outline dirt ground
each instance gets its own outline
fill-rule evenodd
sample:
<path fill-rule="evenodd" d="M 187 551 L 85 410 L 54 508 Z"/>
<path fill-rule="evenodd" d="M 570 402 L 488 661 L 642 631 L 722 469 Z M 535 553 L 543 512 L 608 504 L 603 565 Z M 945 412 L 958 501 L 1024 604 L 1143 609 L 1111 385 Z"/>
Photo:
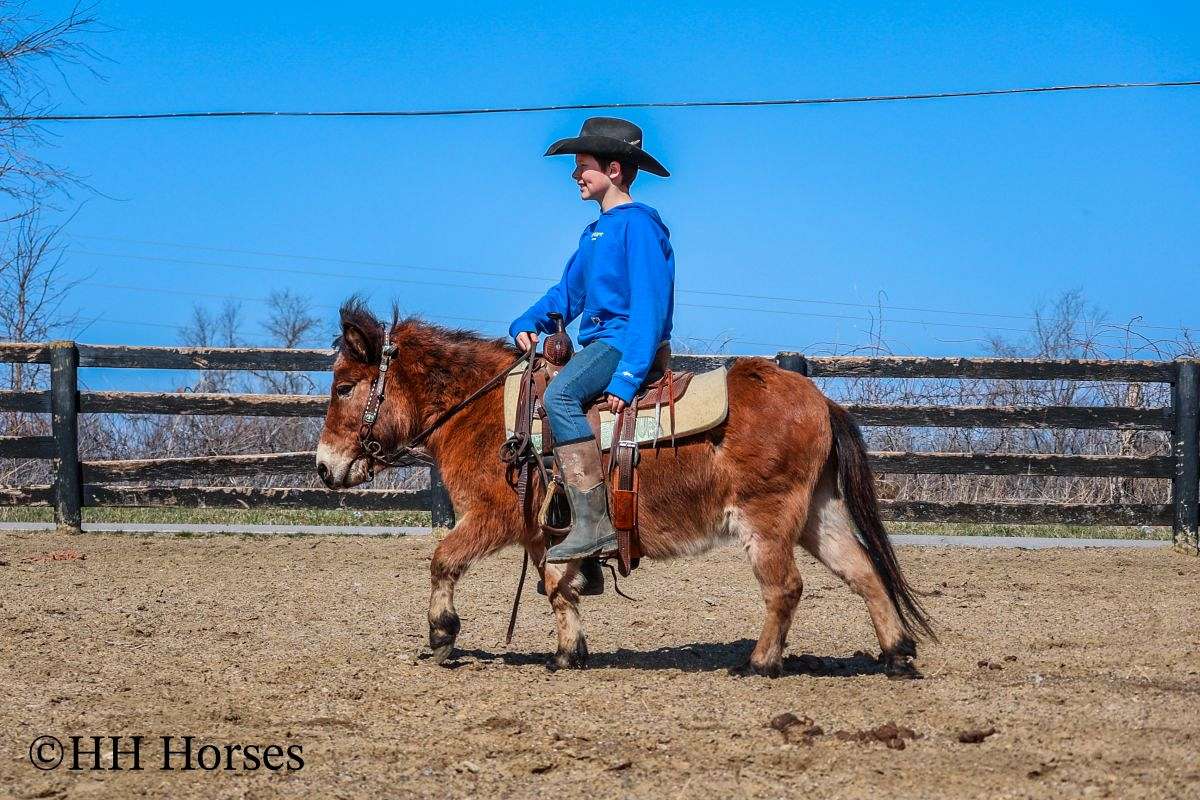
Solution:
<path fill-rule="evenodd" d="M 735 548 L 684 561 L 646 565 L 622 585 L 639 603 L 608 594 L 583 605 L 593 661 L 587 671 L 549 673 L 541 664 L 554 646 L 549 608 L 528 583 L 515 640 L 507 651 L 502 642 L 520 558 L 513 550 L 483 563 L 461 583 L 457 603 L 463 622 L 458 655 L 446 669 L 415 656 L 424 641 L 431 539 L 82 536 L 43 533 L 0 536 L 0 796 L 24 798 L 159 797 L 535 797 L 580 798 L 811 797 L 815 798 L 1200 797 L 1200 618 L 1196 596 L 1200 560 L 1169 551 L 901 549 L 901 561 L 936 619 L 942 643 L 923 646 L 921 681 L 888 681 L 860 651 L 876 649 L 863 604 L 803 552 L 799 553 L 806 591 L 793 628 L 784 678 L 729 678 L 725 669 L 745 659 L 763 610 L 749 568 Z M 40 771 L 31 764 L 30 745 L 37 736 L 143 735 L 142 771 Z M 162 771 L 161 736 L 194 736 L 194 746 L 300 745 L 301 769 L 246 769 L 245 750 L 229 750 L 232 769 Z M 850 736 L 890 722 L 913 731 L 877 736 Z M 801 720 L 781 733 L 769 724 L 787 711 Z M 960 743 L 960 732 L 995 729 L 980 743 Z"/>

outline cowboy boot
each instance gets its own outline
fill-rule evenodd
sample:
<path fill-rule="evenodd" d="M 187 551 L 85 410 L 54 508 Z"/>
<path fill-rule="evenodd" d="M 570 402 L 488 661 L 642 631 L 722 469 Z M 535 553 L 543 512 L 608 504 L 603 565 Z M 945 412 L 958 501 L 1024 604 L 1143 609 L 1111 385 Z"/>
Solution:
<path fill-rule="evenodd" d="M 546 560 L 550 563 L 561 563 L 592 556 L 617 548 L 617 535 L 609 517 L 607 491 L 598 447 L 594 438 L 559 446 L 554 449 L 565 482 L 572 515 L 571 530 L 565 539 L 547 551 Z"/>

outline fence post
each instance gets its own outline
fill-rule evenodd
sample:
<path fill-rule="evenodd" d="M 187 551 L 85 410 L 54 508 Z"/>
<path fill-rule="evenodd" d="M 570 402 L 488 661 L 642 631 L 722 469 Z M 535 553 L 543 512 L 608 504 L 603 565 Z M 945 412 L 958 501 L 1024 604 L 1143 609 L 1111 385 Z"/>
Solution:
<path fill-rule="evenodd" d="M 430 466 L 430 475 L 431 505 L 432 528 L 436 531 L 438 529 L 453 529 L 455 522 L 455 518 L 453 506 L 447 490 L 443 482 L 440 472 L 436 466 Z"/>
<path fill-rule="evenodd" d="M 82 513 L 81 473 L 78 446 L 78 351 L 73 341 L 58 341 L 50 344 L 52 430 L 56 463 L 54 494 L 54 517 L 60 532 L 79 533 L 81 529 Z"/>
<path fill-rule="evenodd" d="M 1172 449 L 1175 465 L 1172 488 L 1173 524 L 1173 540 L 1177 547 L 1189 545 L 1200 552 L 1200 458 L 1200 435 L 1198 431 L 1200 420 L 1200 360 L 1178 360 L 1173 395 L 1175 422 L 1172 439 Z"/>

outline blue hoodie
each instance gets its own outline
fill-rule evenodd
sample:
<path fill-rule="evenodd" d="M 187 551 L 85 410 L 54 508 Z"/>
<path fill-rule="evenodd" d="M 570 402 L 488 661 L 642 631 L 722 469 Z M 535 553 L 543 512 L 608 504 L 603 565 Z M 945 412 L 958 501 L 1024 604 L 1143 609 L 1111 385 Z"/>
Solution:
<path fill-rule="evenodd" d="M 567 324 L 582 315 L 578 342 L 583 346 L 603 340 L 622 353 L 622 359 L 605 391 L 630 403 L 649 371 L 657 348 L 671 337 L 673 308 L 674 261 L 668 230 L 654 209 L 639 202 L 617 205 L 584 228 L 577 250 L 568 262 L 560 281 L 509 326 L 510 337 L 522 332 L 551 333 L 556 329 L 548 314 L 558 312 Z"/>

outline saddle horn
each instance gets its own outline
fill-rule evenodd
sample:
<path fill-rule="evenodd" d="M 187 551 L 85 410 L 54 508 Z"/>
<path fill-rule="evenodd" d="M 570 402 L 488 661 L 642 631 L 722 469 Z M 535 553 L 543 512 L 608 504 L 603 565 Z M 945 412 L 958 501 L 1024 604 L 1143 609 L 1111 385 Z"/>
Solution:
<path fill-rule="evenodd" d="M 566 332 L 562 315 L 557 313 L 550 313 L 549 317 L 556 324 L 556 331 L 545 339 L 543 343 L 543 356 L 553 367 L 560 368 L 566 364 L 573 354 L 573 344 L 570 337 Z"/>

